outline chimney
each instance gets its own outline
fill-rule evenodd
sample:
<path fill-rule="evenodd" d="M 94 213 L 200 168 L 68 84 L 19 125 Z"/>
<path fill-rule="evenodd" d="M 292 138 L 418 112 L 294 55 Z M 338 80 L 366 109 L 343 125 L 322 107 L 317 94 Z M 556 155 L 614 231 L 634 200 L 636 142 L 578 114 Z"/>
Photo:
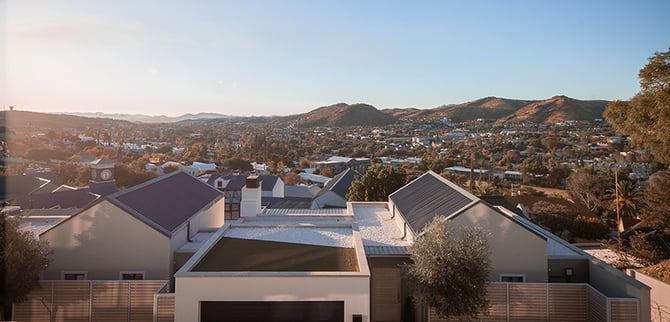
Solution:
<path fill-rule="evenodd" d="M 261 208 L 261 188 L 258 176 L 250 176 L 246 178 L 246 185 L 242 189 L 241 194 L 240 217 L 254 217 L 260 212 Z"/>

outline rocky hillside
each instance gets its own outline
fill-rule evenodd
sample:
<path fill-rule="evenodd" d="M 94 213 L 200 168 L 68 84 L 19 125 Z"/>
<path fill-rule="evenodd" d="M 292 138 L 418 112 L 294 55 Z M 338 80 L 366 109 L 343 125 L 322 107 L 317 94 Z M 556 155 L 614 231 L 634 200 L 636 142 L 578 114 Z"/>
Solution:
<path fill-rule="evenodd" d="M 546 100 L 534 102 L 519 109 L 507 116 L 499 118 L 497 122 L 530 122 L 551 124 L 568 120 L 592 120 L 596 118 L 601 118 L 608 101 L 600 100 L 580 100 L 574 99 L 564 96 L 556 96 Z"/>
<path fill-rule="evenodd" d="M 331 127 L 354 126 L 381 126 L 391 124 L 396 122 L 397 118 L 389 114 L 384 113 L 372 106 L 367 104 L 351 104 L 340 103 L 332 105 L 318 108 L 307 113 L 290 116 L 282 118 L 285 121 L 289 121 L 293 126 L 302 128 L 313 127 Z"/>

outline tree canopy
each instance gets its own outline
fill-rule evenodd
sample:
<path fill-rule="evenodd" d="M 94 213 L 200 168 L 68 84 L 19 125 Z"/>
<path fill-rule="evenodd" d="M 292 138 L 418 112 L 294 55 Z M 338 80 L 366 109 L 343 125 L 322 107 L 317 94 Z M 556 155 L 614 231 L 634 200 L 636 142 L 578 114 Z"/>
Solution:
<path fill-rule="evenodd" d="M 658 52 L 649 58 L 647 65 L 640 70 L 639 74 L 641 90 L 629 102 L 621 101 L 615 101 L 609 104 L 605 110 L 604 116 L 618 130 L 631 135 L 634 143 L 651 150 L 657 161 L 666 164 L 670 164 L 670 136 L 667 132 L 670 127 L 670 47 L 668 52 Z"/>
<path fill-rule="evenodd" d="M 658 174 L 650 180 L 650 186 L 645 192 L 643 197 L 645 205 L 640 214 L 641 219 L 645 220 L 649 225 L 662 231 L 665 230 L 670 230 L 670 204 L 667 202 L 670 195 L 670 172 L 666 171 L 656 173 Z"/>
<path fill-rule="evenodd" d="M 402 171 L 389 166 L 378 164 L 374 164 L 367 169 L 363 176 L 356 179 L 351 186 L 347 196 L 350 201 L 387 201 L 389 195 L 403 186 L 406 182 L 406 175 Z"/>
<path fill-rule="evenodd" d="M 40 241 L 29 232 L 19 230 L 19 221 L 15 218 L 9 218 L 0 214 L 0 299 L 5 319 L 9 318 L 12 304 L 24 300 L 31 290 L 38 282 L 40 272 L 49 264 L 48 255 L 50 251 L 46 242 Z"/>
<path fill-rule="evenodd" d="M 491 266 L 489 255 L 487 233 L 480 229 L 467 227 L 457 230 L 450 227 L 444 216 L 436 216 L 430 224 L 426 226 L 424 234 L 408 249 L 412 263 L 405 266 L 404 273 L 414 290 L 415 296 L 421 301 L 436 309 L 441 316 L 469 316 L 474 317 L 488 308 L 487 287 Z"/>

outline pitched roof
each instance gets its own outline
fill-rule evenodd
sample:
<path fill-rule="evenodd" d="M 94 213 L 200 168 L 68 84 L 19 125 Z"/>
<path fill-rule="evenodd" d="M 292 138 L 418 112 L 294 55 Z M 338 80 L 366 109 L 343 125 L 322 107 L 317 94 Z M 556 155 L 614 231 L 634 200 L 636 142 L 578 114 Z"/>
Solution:
<path fill-rule="evenodd" d="M 95 160 L 89 163 L 91 165 L 96 165 L 108 164 L 112 164 L 116 163 L 112 160 L 104 158 L 100 158 L 100 159 Z"/>
<path fill-rule="evenodd" d="M 25 209 L 44 209 L 57 207 L 60 208 L 83 208 L 92 203 L 100 198 L 100 195 L 91 192 L 88 188 L 83 188 L 85 189 L 64 190 L 51 193 L 28 195 L 24 195 L 16 200 L 16 205 L 18 205 Z"/>
<path fill-rule="evenodd" d="M 454 215 L 480 200 L 471 194 L 432 171 L 428 172 L 404 186 L 389 196 L 389 199 L 393 202 L 412 230 L 416 233 L 422 232 L 424 228 L 435 216 L 440 215 L 447 217 Z"/>
<path fill-rule="evenodd" d="M 262 191 L 272 191 L 274 187 L 279 179 L 279 177 L 275 176 L 261 176 L 260 179 L 261 179 Z"/>
<path fill-rule="evenodd" d="M 314 185 L 309 186 L 303 185 L 298 185 L 292 186 L 286 185 L 284 188 L 284 193 L 285 197 L 302 198 L 311 200 L 318 192 L 321 189 Z"/>
<path fill-rule="evenodd" d="M 323 195 L 330 191 L 335 193 L 345 199 L 351 185 L 357 176 L 362 176 L 357 172 L 348 168 L 331 179 L 325 185 L 317 195 L 316 198 Z"/>
<path fill-rule="evenodd" d="M 242 175 L 237 175 L 225 174 L 227 175 L 219 174 L 212 174 L 207 180 L 208 184 L 215 187 L 215 182 L 218 178 L 222 178 L 224 180 L 229 180 L 228 184 L 221 190 L 241 190 L 246 184 L 246 176 Z"/>
<path fill-rule="evenodd" d="M 223 197 L 223 193 L 182 171 L 178 170 L 171 173 L 151 180 L 144 183 L 111 195 L 107 197 L 113 203 L 151 225 L 168 236 L 176 228 L 213 201 Z"/>

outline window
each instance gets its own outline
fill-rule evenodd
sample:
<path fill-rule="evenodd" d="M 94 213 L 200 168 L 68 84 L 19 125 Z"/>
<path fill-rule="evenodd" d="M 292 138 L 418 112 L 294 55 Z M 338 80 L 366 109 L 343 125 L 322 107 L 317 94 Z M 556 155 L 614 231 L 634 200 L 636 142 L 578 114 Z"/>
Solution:
<path fill-rule="evenodd" d="M 229 220 L 235 220 L 239 219 L 240 215 L 240 204 L 238 203 L 225 203 L 224 219 Z"/>
<path fill-rule="evenodd" d="M 500 274 L 500 282 L 520 283 L 524 282 L 525 280 L 525 275 L 523 274 Z"/>
<path fill-rule="evenodd" d="M 223 188 L 223 181 L 219 180 L 217 180 L 216 183 L 216 187 L 219 188 Z"/>
<path fill-rule="evenodd" d="M 85 271 L 65 271 L 61 273 L 61 276 L 62 280 L 86 280 L 87 278 L 87 272 Z"/>
<path fill-rule="evenodd" d="M 120 279 L 123 280 L 144 280 L 144 272 L 130 271 L 123 271 L 121 272 L 120 273 Z"/>

